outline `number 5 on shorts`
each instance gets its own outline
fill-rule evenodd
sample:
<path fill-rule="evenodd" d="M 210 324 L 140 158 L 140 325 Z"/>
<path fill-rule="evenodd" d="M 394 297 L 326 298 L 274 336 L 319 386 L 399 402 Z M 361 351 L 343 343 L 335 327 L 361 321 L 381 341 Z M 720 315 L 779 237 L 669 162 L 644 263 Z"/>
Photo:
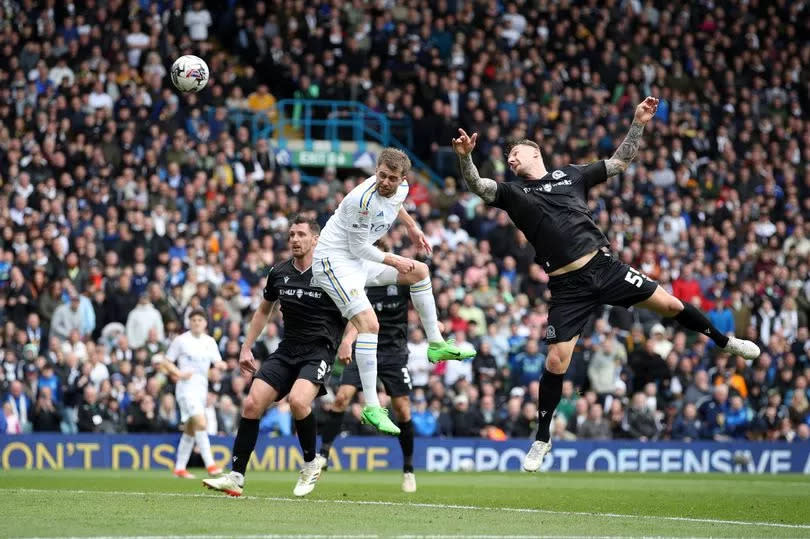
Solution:
<path fill-rule="evenodd" d="M 402 367 L 403 381 L 408 387 L 408 388 L 412 390 L 412 383 L 410 375 L 408 370 L 406 367 Z"/>
<path fill-rule="evenodd" d="M 625 276 L 625 280 L 635 287 L 640 288 L 644 281 L 644 276 L 634 269 L 630 268 Z"/>

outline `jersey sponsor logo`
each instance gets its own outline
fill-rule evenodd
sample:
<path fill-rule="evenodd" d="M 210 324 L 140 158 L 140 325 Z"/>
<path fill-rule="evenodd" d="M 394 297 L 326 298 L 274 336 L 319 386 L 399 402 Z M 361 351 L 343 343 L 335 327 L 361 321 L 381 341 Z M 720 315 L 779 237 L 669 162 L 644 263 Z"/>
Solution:
<path fill-rule="evenodd" d="M 553 325 L 549 325 L 547 329 L 547 337 L 548 339 L 552 339 L 556 338 L 556 330 Z"/>
<path fill-rule="evenodd" d="M 320 299 L 323 295 L 321 291 L 306 290 L 299 288 L 288 288 L 279 290 L 279 295 L 288 296 L 294 296 L 300 299 L 304 296 L 316 299 Z"/>
<path fill-rule="evenodd" d="M 524 187 L 523 190 L 526 194 L 533 192 L 531 191 L 540 192 L 545 192 L 547 193 L 552 191 L 554 187 L 561 186 L 569 186 L 574 184 L 570 179 L 567 179 L 554 182 L 548 181 L 544 182 L 538 187 L 534 188 Z"/>
<path fill-rule="evenodd" d="M 396 296 L 398 292 L 398 288 L 397 285 L 389 285 L 387 288 L 386 292 L 388 296 Z"/>
<path fill-rule="evenodd" d="M 566 173 L 561 170 L 556 170 L 552 172 L 552 177 L 554 180 L 558 180 L 566 176 Z"/>

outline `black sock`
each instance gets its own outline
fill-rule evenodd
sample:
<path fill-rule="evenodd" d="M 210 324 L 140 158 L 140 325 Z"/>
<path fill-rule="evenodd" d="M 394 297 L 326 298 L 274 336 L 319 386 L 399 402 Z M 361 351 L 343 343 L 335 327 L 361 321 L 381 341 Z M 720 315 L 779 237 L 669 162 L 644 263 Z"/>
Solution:
<path fill-rule="evenodd" d="M 561 399 L 564 374 L 556 374 L 544 369 L 542 377 L 540 381 L 538 415 L 538 430 L 536 436 L 536 440 L 547 442 L 550 440 L 550 424 L 555 410 Z"/>
<path fill-rule="evenodd" d="M 312 461 L 316 455 L 316 421 L 313 413 L 311 413 L 303 419 L 299 420 L 295 420 L 296 429 L 299 440 L 305 461 L 308 462 Z"/>
<path fill-rule="evenodd" d="M 703 334 L 709 336 L 719 347 L 724 348 L 727 344 L 729 339 L 719 331 L 717 329 L 702 312 L 689 303 L 683 302 L 684 310 L 674 317 L 679 324 L 686 328 Z"/>
<path fill-rule="evenodd" d="M 329 411 L 326 415 L 326 421 L 322 427 L 321 438 L 321 447 L 320 454 L 326 458 L 329 458 L 329 452 L 334 441 L 340 431 L 345 411 L 336 412 L 334 411 Z"/>
<path fill-rule="evenodd" d="M 398 425 L 401 431 L 398 438 L 403 454 L 403 473 L 411 473 L 414 471 L 413 464 L 414 440 L 414 435 L 413 424 L 411 420 L 406 421 L 408 422 L 400 422 Z"/>
<path fill-rule="evenodd" d="M 251 454 L 255 447 L 258 436 L 260 420 L 241 417 L 233 448 L 232 470 L 244 475 Z"/>

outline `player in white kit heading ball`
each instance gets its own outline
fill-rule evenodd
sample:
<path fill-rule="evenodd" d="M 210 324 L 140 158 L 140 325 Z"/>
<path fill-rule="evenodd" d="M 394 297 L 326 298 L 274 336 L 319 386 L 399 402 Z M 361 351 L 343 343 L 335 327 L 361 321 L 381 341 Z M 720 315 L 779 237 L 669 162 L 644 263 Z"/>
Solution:
<path fill-rule="evenodd" d="M 375 313 L 365 293 L 365 287 L 400 284 L 410 285 L 410 294 L 429 341 L 428 355 L 431 362 L 466 359 L 475 356 L 474 350 L 461 348 L 444 340 L 439 329 L 429 270 L 424 263 L 382 251 L 374 246 L 375 242 L 386 234 L 398 217 L 405 223 L 411 241 L 420 249 L 430 253 L 431 248 L 418 226 L 403 207 L 408 191 L 407 175 L 411 167 L 410 160 L 404 152 L 394 148 L 384 148 L 378 157 L 375 174 L 353 189 L 343 200 L 322 231 L 314 253 L 313 275 L 321 288 L 328 293 L 342 313 L 357 328 L 356 359 L 366 402 L 361 419 L 384 433 L 396 435 L 401 431 L 388 417 L 387 410 L 381 407 L 377 395 L 377 338 L 379 326 Z"/>
<path fill-rule="evenodd" d="M 184 426 L 184 430 L 178 447 L 174 475 L 183 478 L 195 478 L 185 469 L 193 448 L 196 443 L 209 475 L 215 475 L 222 472 L 213 459 L 207 431 L 205 412 L 206 400 L 208 392 L 208 372 L 212 365 L 218 368 L 225 368 L 216 341 L 205 333 L 207 326 L 207 317 L 203 310 L 193 310 L 189 317 L 190 330 L 178 336 L 173 340 L 166 353 L 167 361 L 163 361 L 158 367 L 177 379 L 175 393 Z"/>

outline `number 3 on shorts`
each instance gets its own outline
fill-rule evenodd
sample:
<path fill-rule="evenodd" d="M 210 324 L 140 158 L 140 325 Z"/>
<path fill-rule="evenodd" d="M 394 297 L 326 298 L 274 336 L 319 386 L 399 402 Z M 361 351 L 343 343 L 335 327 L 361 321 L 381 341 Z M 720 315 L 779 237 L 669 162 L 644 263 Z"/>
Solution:
<path fill-rule="evenodd" d="M 635 287 L 640 288 L 644 281 L 644 276 L 634 269 L 630 268 L 625 276 L 625 280 Z"/>

